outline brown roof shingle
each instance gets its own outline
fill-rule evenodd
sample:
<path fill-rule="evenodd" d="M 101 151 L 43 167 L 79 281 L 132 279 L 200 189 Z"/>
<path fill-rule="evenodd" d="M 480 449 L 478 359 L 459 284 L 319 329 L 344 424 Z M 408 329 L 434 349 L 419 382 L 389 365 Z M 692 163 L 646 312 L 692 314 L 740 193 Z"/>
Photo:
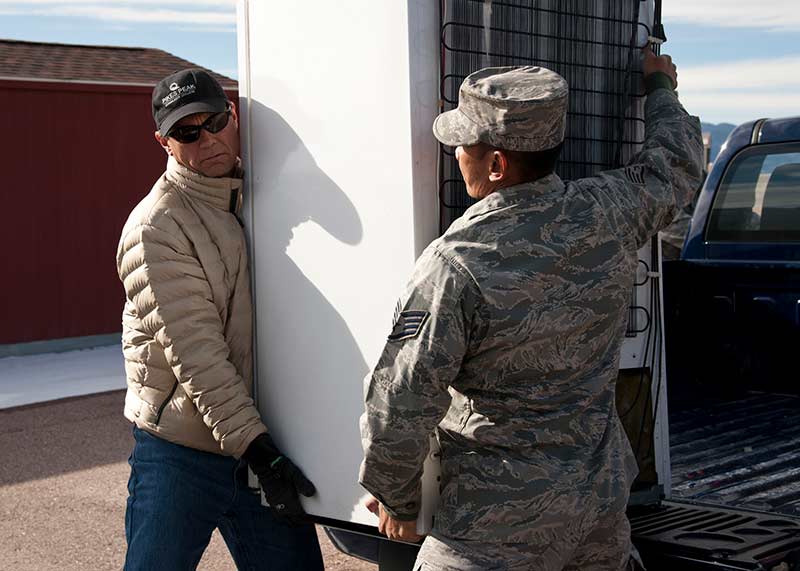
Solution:
<path fill-rule="evenodd" d="M 145 48 L 45 43 L 0 39 L 0 78 L 95 82 L 122 84 L 137 84 L 154 85 L 163 77 L 181 69 L 200 66 L 159 49 Z M 225 89 L 237 89 L 237 81 L 209 70 Z"/>

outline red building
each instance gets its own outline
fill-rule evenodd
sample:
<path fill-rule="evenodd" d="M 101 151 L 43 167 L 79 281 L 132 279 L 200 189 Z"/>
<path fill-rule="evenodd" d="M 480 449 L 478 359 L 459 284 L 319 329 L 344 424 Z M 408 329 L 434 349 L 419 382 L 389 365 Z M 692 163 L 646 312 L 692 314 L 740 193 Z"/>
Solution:
<path fill-rule="evenodd" d="M 158 49 L 53 44 L 0 40 L 0 104 L 3 136 L 0 140 L 3 193 L 3 221 L 0 225 L 0 262 L 3 272 L 0 300 L 0 348 L 12 349 L 30 342 L 115 334 L 119 332 L 124 293 L 116 273 L 115 254 L 120 232 L 130 210 L 147 192 L 164 169 L 167 156 L 153 138 L 154 126 L 150 109 L 151 90 L 159 79 L 179 69 L 199 66 Z M 236 102 L 236 81 L 215 74 Z"/>

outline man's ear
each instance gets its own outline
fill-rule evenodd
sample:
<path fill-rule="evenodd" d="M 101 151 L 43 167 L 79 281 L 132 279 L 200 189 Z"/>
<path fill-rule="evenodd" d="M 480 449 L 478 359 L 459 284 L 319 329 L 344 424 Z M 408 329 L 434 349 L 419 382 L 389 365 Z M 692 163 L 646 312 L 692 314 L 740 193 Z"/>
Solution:
<path fill-rule="evenodd" d="M 238 115 L 236 106 L 232 101 L 228 101 L 231 109 L 231 115 L 234 120 L 237 127 L 238 129 Z"/>
<path fill-rule="evenodd" d="M 494 150 L 492 153 L 492 159 L 489 176 L 489 181 L 494 182 L 502 181 L 508 174 L 508 170 L 509 164 L 508 159 L 504 153 L 500 150 Z"/>
<path fill-rule="evenodd" d="M 160 135 L 159 131 L 154 131 L 154 137 L 156 140 L 162 147 L 169 156 L 173 155 L 171 148 L 169 146 L 168 139 Z"/>

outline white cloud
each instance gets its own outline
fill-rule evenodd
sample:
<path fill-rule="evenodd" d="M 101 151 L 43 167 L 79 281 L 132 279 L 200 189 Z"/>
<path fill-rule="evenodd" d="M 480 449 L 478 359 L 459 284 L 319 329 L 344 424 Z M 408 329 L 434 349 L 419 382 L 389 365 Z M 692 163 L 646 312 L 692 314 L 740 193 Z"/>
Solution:
<path fill-rule="evenodd" d="M 775 111 L 785 111 L 779 115 L 800 114 L 797 103 L 796 95 L 770 92 L 758 93 L 736 92 L 730 92 L 722 94 L 702 93 L 691 93 L 681 92 L 681 98 L 688 107 L 691 103 L 716 110 L 733 111 L 752 119 L 764 116 L 778 116 Z M 747 113 L 747 109 L 753 110 Z"/>
<path fill-rule="evenodd" d="M 110 4 L 135 6 L 145 4 L 157 4 L 162 7 L 183 6 L 189 6 L 196 7 L 198 6 L 217 7 L 229 9 L 236 6 L 236 0 L 124 0 L 104 0 L 100 2 L 97 0 L 0 0 L 0 5 L 15 5 L 20 8 L 26 6 L 55 5 L 101 4 L 106 5 Z"/>
<path fill-rule="evenodd" d="M 50 14 L 65 16 L 81 16 L 103 20 L 119 22 L 172 23 L 216 25 L 226 23 L 235 24 L 236 20 L 235 13 L 225 13 L 210 11 L 185 11 L 161 9 L 139 9 L 124 7 L 119 8 L 95 5 L 89 6 L 65 6 L 49 10 Z"/>
<path fill-rule="evenodd" d="M 186 26 L 204 26 L 220 31 L 233 31 L 236 22 L 235 0 L 138 0 L 134 3 L 130 0 L 103 0 L 101 4 L 98 0 L 32 0 L 18 1 L 0 0 L 0 14 L 21 16 L 70 17 L 86 18 L 116 23 L 133 23 L 174 24 Z"/>
<path fill-rule="evenodd" d="M 204 26 L 199 25 L 195 26 L 178 26 L 171 28 L 177 31 L 197 33 L 221 33 L 230 34 L 236 32 L 236 27 L 232 25 L 226 26 Z"/>
<path fill-rule="evenodd" d="M 663 3 L 662 16 L 665 23 L 678 22 L 698 24 L 716 27 L 733 27 L 764 28 L 774 30 L 800 30 L 800 3 L 796 0 L 762 0 L 749 2 L 732 0 L 671 0 Z"/>
<path fill-rule="evenodd" d="M 762 117 L 776 117 L 800 114 L 800 55 L 773 59 L 736 61 L 712 65 L 678 68 L 679 89 L 683 103 L 690 112 L 699 115 L 705 121 L 714 123 L 724 121 L 738 123 Z"/>
<path fill-rule="evenodd" d="M 759 89 L 800 88 L 800 56 L 787 56 L 776 58 L 743 60 L 711 65 L 697 66 L 678 66 L 678 78 L 683 90 L 689 88 L 703 90 L 747 89 Z M 800 106 L 800 96 L 797 102 Z"/>

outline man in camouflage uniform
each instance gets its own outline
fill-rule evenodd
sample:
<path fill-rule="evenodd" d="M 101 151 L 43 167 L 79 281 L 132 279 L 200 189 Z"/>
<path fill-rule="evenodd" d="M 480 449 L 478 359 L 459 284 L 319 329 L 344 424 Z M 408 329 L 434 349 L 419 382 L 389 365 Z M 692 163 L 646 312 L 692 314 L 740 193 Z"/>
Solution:
<path fill-rule="evenodd" d="M 638 250 L 688 202 L 702 175 L 702 145 L 699 119 L 689 116 L 676 99 L 676 70 L 668 56 L 656 56 L 645 50 L 646 138 L 642 151 L 624 168 L 565 184 L 552 171 L 564 134 L 568 89 L 562 77 L 538 67 L 484 69 L 469 76 L 461 86 L 458 109 L 439 115 L 433 133 L 444 144 L 453 146 L 470 195 L 480 200 L 422 253 L 403 298 L 394 328 L 366 389 L 366 412 L 360 423 L 365 454 L 359 481 L 379 501 L 380 530 L 391 538 L 414 541 L 421 494 L 420 477 L 430 434 L 436 427 L 442 450 L 442 492 L 432 531 L 421 548 L 415 570 L 619 570 L 631 564 L 632 547 L 625 509 L 637 466 L 615 408 L 615 386 Z"/>

